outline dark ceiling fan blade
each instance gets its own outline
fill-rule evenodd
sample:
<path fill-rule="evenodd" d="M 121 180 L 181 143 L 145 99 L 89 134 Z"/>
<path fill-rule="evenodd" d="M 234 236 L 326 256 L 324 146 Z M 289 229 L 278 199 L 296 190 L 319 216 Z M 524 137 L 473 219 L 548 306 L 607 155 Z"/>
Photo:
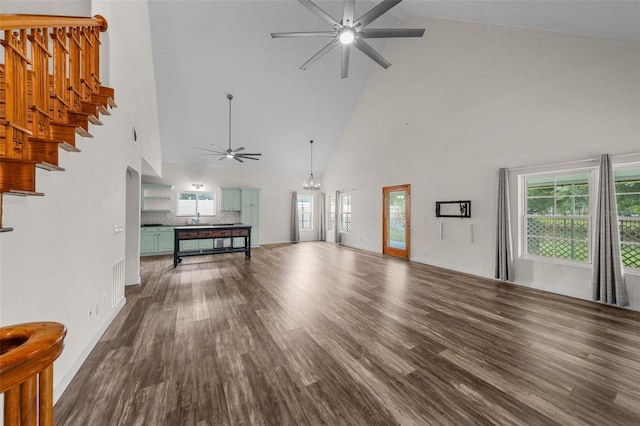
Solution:
<path fill-rule="evenodd" d="M 204 151 L 210 152 L 216 154 L 224 154 L 224 152 L 222 151 L 216 151 L 204 148 L 198 147 L 194 147 L 194 149 L 198 149 Z"/>
<path fill-rule="evenodd" d="M 371 9 L 367 12 L 355 22 L 356 26 L 364 27 L 370 23 L 374 21 L 389 10 L 402 1 L 403 0 L 384 0 L 376 6 Z"/>
<path fill-rule="evenodd" d="M 271 38 L 281 38 L 302 37 L 335 37 L 338 33 L 334 31 L 327 31 L 325 32 L 291 32 L 271 33 Z"/>
<path fill-rule="evenodd" d="M 237 148 L 233 151 L 235 152 L 236 152 L 236 153 L 245 149 L 245 147 L 241 147 Z"/>
<path fill-rule="evenodd" d="M 214 147 L 221 152 L 225 152 L 226 151 L 225 149 L 220 147 L 215 144 L 210 144 Z"/>
<path fill-rule="evenodd" d="M 234 156 L 233 159 L 242 163 L 244 161 L 236 156 Z"/>
<path fill-rule="evenodd" d="M 426 29 L 417 29 L 389 28 L 387 29 L 365 29 L 359 32 L 358 36 L 362 38 L 383 38 L 406 37 L 422 37 Z"/>
<path fill-rule="evenodd" d="M 335 47 L 338 42 L 339 42 L 338 38 L 336 38 L 330 42 L 300 67 L 301 70 L 306 70 L 306 68 L 316 61 L 321 57 L 324 55 L 334 47 Z"/>
<path fill-rule="evenodd" d="M 259 160 L 259 158 L 248 157 L 246 156 L 241 156 L 240 158 L 247 160 Z M 240 156 L 236 156 L 236 158 L 238 157 Z"/>
<path fill-rule="evenodd" d="M 348 77 L 349 62 L 351 45 L 349 44 L 344 44 L 340 47 L 342 47 L 341 64 L 341 78 L 344 79 Z"/>
<path fill-rule="evenodd" d="M 243 153 L 239 154 L 236 154 L 236 156 L 244 157 L 249 156 L 260 156 L 263 154 L 259 153 Z"/>
<path fill-rule="evenodd" d="M 226 157 L 227 159 L 226 155 L 222 156 L 218 161 L 221 161 L 225 159 Z"/>
<path fill-rule="evenodd" d="M 379 53 L 363 40 L 357 40 L 352 44 L 366 55 L 376 62 L 385 69 L 389 67 L 392 64 L 388 61 Z"/>
<path fill-rule="evenodd" d="M 322 9 L 310 0 L 297 0 L 306 7 L 312 12 L 332 27 L 338 28 L 342 26 L 333 18 Z"/>
<path fill-rule="evenodd" d="M 351 26 L 353 25 L 354 20 L 354 16 L 355 0 L 344 0 L 343 12 L 342 25 Z"/>

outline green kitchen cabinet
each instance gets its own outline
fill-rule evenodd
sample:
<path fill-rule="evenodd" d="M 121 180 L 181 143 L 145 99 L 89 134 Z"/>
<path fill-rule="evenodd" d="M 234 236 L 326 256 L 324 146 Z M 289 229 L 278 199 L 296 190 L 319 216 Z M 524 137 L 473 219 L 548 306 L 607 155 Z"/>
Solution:
<path fill-rule="evenodd" d="M 241 222 L 245 225 L 252 225 L 251 234 L 251 246 L 255 247 L 259 246 L 259 224 L 260 202 L 260 189 L 256 188 L 241 188 L 242 194 L 242 199 Z"/>
<path fill-rule="evenodd" d="M 173 227 L 140 227 L 140 255 L 153 255 L 169 253 L 173 253 L 174 241 L 174 236 Z"/>
<path fill-rule="evenodd" d="M 241 211 L 242 207 L 242 192 L 240 188 L 220 188 L 221 192 L 221 211 Z"/>

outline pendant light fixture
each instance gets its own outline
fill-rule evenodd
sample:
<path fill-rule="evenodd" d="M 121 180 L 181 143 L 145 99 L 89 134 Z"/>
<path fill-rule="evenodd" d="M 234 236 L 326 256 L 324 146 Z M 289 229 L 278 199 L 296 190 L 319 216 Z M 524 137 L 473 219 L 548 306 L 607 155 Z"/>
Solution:
<path fill-rule="evenodd" d="M 319 190 L 320 188 L 320 182 L 315 180 L 313 173 L 313 140 L 311 140 L 310 143 L 311 154 L 310 171 L 310 175 L 307 181 L 303 183 L 303 189 L 308 190 Z"/>

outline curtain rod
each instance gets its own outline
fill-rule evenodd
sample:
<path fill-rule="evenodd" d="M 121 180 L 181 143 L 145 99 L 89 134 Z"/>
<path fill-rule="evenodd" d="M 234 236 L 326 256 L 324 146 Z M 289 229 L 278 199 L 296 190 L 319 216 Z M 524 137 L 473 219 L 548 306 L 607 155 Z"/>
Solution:
<path fill-rule="evenodd" d="M 560 166 L 598 161 L 601 159 L 599 158 L 590 158 L 586 159 L 561 162 L 545 164 L 525 166 L 511 167 L 507 168 L 507 171 L 517 171 L 536 168 L 545 167 L 549 167 Z M 640 153 L 629 153 L 625 154 L 613 155 L 611 159 L 617 159 L 632 156 L 636 156 L 640 157 Z"/>

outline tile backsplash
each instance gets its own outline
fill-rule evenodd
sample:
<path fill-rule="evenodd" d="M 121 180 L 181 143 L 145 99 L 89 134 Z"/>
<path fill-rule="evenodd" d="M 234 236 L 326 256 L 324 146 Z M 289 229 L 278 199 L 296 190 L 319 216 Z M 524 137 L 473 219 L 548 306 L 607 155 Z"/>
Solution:
<path fill-rule="evenodd" d="M 141 211 L 141 225 L 150 224 L 159 224 L 171 226 L 178 226 L 192 223 L 192 217 L 179 217 L 174 214 L 174 212 L 149 212 Z M 240 211 L 218 211 L 216 216 L 204 216 L 200 218 L 200 223 L 225 224 L 240 223 Z"/>

